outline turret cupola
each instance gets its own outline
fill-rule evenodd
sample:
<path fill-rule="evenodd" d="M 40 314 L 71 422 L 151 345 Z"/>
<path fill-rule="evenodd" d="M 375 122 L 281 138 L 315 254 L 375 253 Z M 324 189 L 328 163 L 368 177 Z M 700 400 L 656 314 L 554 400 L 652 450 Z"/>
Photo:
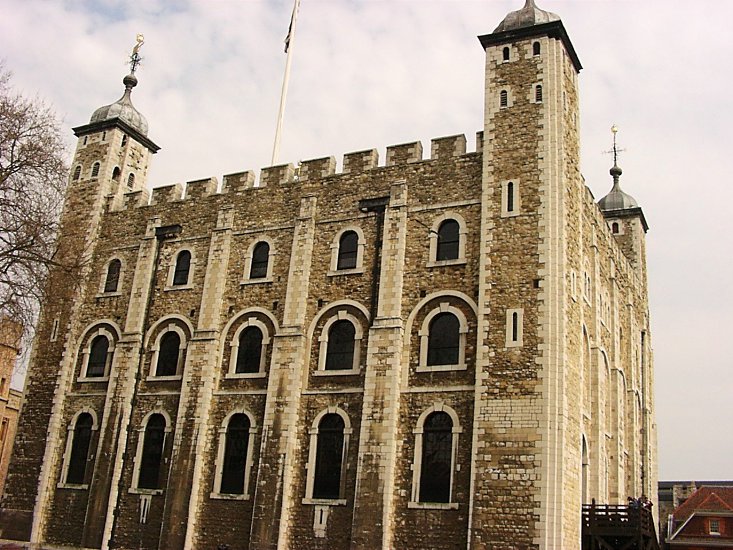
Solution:
<path fill-rule="evenodd" d="M 124 77 L 123 82 L 125 89 L 123 96 L 117 101 L 109 105 L 103 106 L 97 109 L 93 114 L 90 120 L 90 124 L 98 123 L 108 121 L 119 120 L 125 123 L 138 132 L 143 136 L 147 136 L 148 128 L 148 124 L 146 119 L 133 105 L 131 99 L 131 94 L 132 90 L 138 83 L 137 77 L 132 73 Z"/>
<path fill-rule="evenodd" d="M 521 9 L 509 13 L 494 31 L 495 33 L 513 30 L 521 28 L 528 27 L 560 20 L 560 16 L 538 8 L 535 4 L 534 0 L 526 0 L 525 6 Z"/>

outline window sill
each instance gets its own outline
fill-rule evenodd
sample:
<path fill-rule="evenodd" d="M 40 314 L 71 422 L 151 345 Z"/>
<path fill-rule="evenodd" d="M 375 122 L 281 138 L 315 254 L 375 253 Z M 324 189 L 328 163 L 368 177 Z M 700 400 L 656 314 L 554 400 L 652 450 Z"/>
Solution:
<path fill-rule="evenodd" d="M 146 378 L 146 381 L 179 381 L 182 379 L 182 375 L 159 376 L 158 376 L 151 375 Z"/>
<path fill-rule="evenodd" d="M 192 284 L 189 284 L 185 285 L 166 286 L 163 291 L 178 291 L 194 289 Z"/>
<path fill-rule="evenodd" d="M 318 377 L 327 376 L 348 376 L 359 375 L 361 371 L 360 369 L 335 369 L 333 370 L 317 370 L 313 372 L 313 376 L 320 376 Z"/>
<path fill-rule="evenodd" d="M 266 372 L 246 373 L 240 373 L 230 372 L 226 374 L 225 379 L 253 379 L 264 378 L 268 375 Z"/>
<path fill-rule="evenodd" d="M 524 341 L 520 340 L 516 342 L 505 342 L 505 348 L 508 349 L 519 348 L 523 347 L 523 342 Z"/>
<path fill-rule="evenodd" d="M 457 510 L 459 507 L 458 503 L 441 503 L 419 502 L 410 501 L 408 504 L 408 509 L 423 509 L 446 510 Z"/>
<path fill-rule="evenodd" d="M 98 377 L 79 377 L 77 378 L 77 382 L 108 382 L 109 380 L 109 376 L 107 375 L 108 376 Z"/>
<path fill-rule="evenodd" d="M 245 494 L 228 494 L 216 493 L 212 492 L 209 497 L 212 499 L 223 500 L 242 501 L 249 500 L 251 495 Z"/>
<path fill-rule="evenodd" d="M 344 499 L 330 499 L 308 498 L 302 498 L 302 504 L 311 505 L 334 506 L 346 506 L 348 500 Z"/>
<path fill-rule="evenodd" d="M 416 372 L 437 372 L 458 371 L 462 371 L 467 369 L 467 364 L 463 364 L 451 365 L 440 365 L 430 366 L 420 365 L 416 368 Z"/>
<path fill-rule="evenodd" d="M 502 211 L 500 217 L 503 218 L 509 218 L 518 217 L 520 216 L 520 212 L 515 210 L 515 211 L 508 212 L 510 211 Z"/>
<path fill-rule="evenodd" d="M 448 266 L 466 265 L 467 261 L 466 258 L 456 258 L 458 259 L 431 261 L 426 264 L 428 268 Z"/>
<path fill-rule="evenodd" d="M 118 297 L 122 295 L 123 294 L 119 291 L 116 291 L 112 292 L 101 292 L 96 295 L 96 298 L 101 298 Z"/>
<path fill-rule="evenodd" d="M 163 495 L 163 489 L 157 489 L 135 488 L 130 488 L 127 492 L 131 494 L 150 495 Z"/>
<path fill-rule="evenodd" d="M 240 286 L 265 283 L 272 283 L 273 281 L 272 277 L 267 277 L 263 278 L 245 279 L 244 279 L 239 282 Z"/>
<path fill-rule="evenodd" d="M 355 275 L 359 274 L 359 275 L 364 273 L 364 267 L 358 267 L 356 268 L 348 269 L 334 270 L 336 271 L 331 270 L 326 273 L 327 277 L 331 277 L 345 275 Z"/>
<path fill-rule="evenodd" d="M 62 483 L 58 483 L 56 487 L 60 489 L 81 490 L 87 490 L 89 486 L 88 484 L 74 484 Z"/>

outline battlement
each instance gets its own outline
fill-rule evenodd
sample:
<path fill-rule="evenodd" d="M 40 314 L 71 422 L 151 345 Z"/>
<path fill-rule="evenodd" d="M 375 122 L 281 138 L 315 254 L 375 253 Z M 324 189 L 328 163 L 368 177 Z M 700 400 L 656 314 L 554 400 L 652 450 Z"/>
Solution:
<path fill-rule="evenodd" d="M 467 140 L 463 134 L 435 138 L 431 140 L 430 158 L 423 158 L 423 144 L 419 141 L 388 146 L 386 150 L 385 165 L 379 166 L 379 155 L 377 149 L 368 149 L 344 154 L 342 172 L 336 172 L 337 165 L 335 157 L 331 156 L 301 161 L 297 167 L 291 163 L 262 168 L 258 182 L 255 172 L 250 170 L 224 175 L 220 188 L 217 178 L 213 177 L 189 181 L 184 185 L 177 183 L 153 188 L 152 192 L 147 190 L 128 192 L 120 199 L 110 200 L 107 205 L 110 211 L 126 210 L 138 207 L 160 205 L 185 200 L 199 200 L 216 195 L 243 193 L 272 186 L 297 184 L 340 175 L 350 175 L 422 162 L 443 162 L 469 154 L 480 153 L 483 147 L 483 131 L 476 133 L 476 147 L 474 152 L 467 152 Z"/>

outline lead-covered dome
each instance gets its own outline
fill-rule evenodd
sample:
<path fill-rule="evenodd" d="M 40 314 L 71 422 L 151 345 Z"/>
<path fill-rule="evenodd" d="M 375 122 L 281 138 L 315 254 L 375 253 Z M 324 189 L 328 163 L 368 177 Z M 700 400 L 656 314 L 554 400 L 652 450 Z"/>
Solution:
<path fill-rule="evenodd" d="M 537 8 L 533 0 L 526 0 L 525 6 L 521 9 L 509 13 L 494 31 L 495 33 L 522 28 L 560 20 L 559 16 L 553 13 Z"/>
<path fill-rule="evenodd" d="M 610 192 L 597 203 L 602 211 L 621 210 L 639 207 L 637 201 L 630 195 L 621 190 L 619 182 L 622 171 L 616 164 L 611 168 L 610 173 L 613 178 L 614 183 Z"/>
<path fill-rule="evenodd" d="M 125 91 L 122 97 L 114 103 L 98 108 L 93 114 L 90 120 L 90 124 L 111 120 L 118 119 L 125 123 L 138 132 L 143 136 L 147 136 L 148 128 L 148 123 L 146 119 L 133 105 L 131 101 L 131 94 L 132 88 L 136 86 L 138 82 L 137 78 L 133 74 L 129 74 L 122 80 L 125 87 Z"/>

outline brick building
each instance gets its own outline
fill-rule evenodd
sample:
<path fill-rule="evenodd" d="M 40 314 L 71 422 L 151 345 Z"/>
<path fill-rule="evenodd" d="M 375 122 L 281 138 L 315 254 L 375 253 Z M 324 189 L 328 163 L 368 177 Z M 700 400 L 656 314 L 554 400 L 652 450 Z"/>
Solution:
<path fill-rule="evenodd" d="M 419 142 L 388 147 L 383 165 L 374 149 L 347 154 L 338 174 L 332 157 L 262 169 L 258 183 L 250 171 L 204 180 L 146 190 L 146 171 L 157 146 L 148 136 L 148 124 L 129 99 L 138 78 L 127 75 L 123 98 L 94 112 L 90 123 L 74 129 L 78 140 L 62 222 L 61 253 L 81 260 L 78 273 L 55 272 L 50 280 L 52 300 L 44 306 L 27 386 L 28 396 L 0 520 L 1 537 L 83 547 L 234 548 L 579 548 L 582 502 L 624 502 L 628 494 L 651 493 L 656 484 L 655 434 L 645 252 L 646 223 L 640 207 L 618 187 L 621 170 L 614 165 L 612 191 L 597 204 L 579 172 L 578 79 L 581 64 L 560 19 L 528 2 L 507 16 L 493 33 L 479 37 L 486 54 L 485 116 L 471 152 L 463 135 L 433 139 L 426 159 Z"/>
<path fill-rule="evenodd" d="M 664 539 L 666 548 L 685 550 L 701 550 L 705 548 L 733 548 L 733 486 L 714 486 L 702 485 L 689 496 L 667 519 L 667 527 Z"/>
<path fill-rule="evenodd" d="M 7 473 L 15 435 L 22 396 L 22 392 L 11 388 L 11 382 L 17 358 L 20 353 L 21 340 L 23 331 L 22 325 L 6 317 L 0 317 L 0 495 L 2 493 Z"/>

